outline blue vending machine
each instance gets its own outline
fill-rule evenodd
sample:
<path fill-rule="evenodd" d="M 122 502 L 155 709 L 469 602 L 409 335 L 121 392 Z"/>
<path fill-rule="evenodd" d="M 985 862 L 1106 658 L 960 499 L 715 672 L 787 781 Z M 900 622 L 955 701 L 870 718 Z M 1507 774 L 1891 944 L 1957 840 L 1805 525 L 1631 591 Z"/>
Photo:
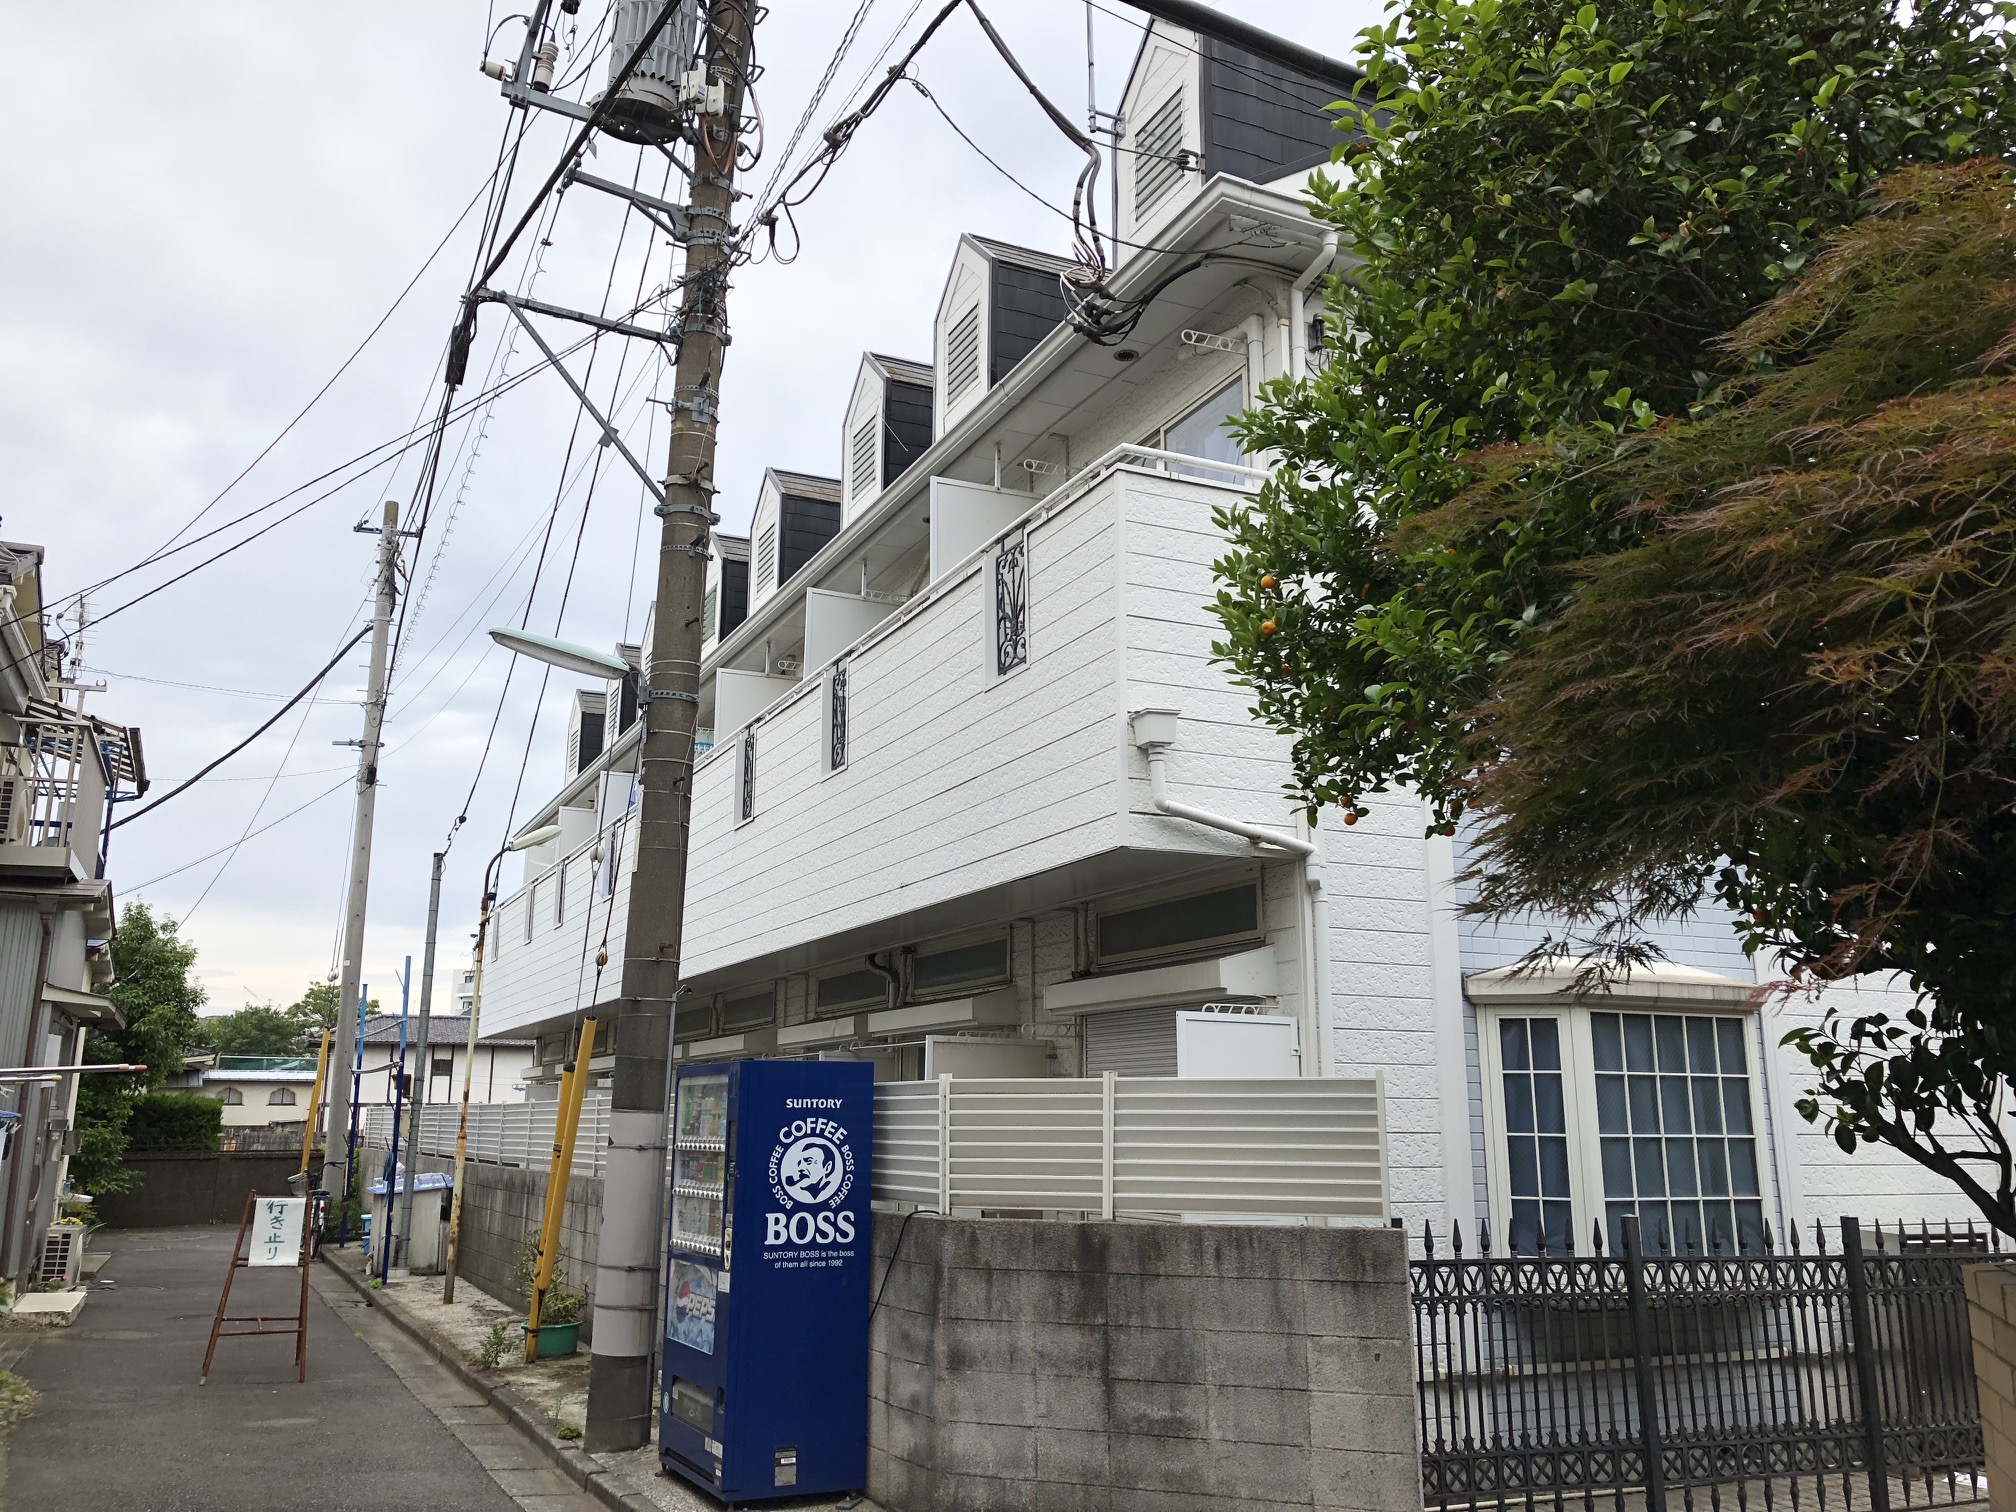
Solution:
<path fill-rule="evenodd" d="M 866 1486 L 873 1067 L 863 1062 L 751 1061 L 683 1068 L 678 1075 L 673 1116 L 674 1142 L 659 1454 L 664 1467 L 729 1503 L 860 1490 Z"/>

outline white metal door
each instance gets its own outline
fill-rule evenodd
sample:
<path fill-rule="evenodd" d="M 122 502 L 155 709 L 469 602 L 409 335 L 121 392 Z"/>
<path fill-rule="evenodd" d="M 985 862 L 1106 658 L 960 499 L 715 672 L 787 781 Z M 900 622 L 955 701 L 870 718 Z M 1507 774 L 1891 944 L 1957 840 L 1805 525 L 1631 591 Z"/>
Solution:
<path fill-rule="evenodd" d="M 1294 1078 L 1302 1075 L 1297 1021 L 1289 1016 L 1232 1014 L 1181 1010 L 1175 1015 L 1177 1034 L 1177 1075 L 1233 1079 L 1261 1078 Z"/>

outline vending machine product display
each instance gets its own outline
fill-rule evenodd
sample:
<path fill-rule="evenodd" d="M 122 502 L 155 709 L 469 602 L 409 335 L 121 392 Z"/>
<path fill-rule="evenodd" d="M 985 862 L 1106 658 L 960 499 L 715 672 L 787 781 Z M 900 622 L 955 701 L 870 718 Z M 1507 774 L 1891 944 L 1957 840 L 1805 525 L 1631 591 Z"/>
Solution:
<path fill-rule="evenodd" d="M 675 1092 L 659 1454 L 666 1469 L 731 1503 L 861 1490 L 866 1485 L 871 1152 L 873 1067 L 857 1062 L 746 1061 L 681 1069 Z"/>

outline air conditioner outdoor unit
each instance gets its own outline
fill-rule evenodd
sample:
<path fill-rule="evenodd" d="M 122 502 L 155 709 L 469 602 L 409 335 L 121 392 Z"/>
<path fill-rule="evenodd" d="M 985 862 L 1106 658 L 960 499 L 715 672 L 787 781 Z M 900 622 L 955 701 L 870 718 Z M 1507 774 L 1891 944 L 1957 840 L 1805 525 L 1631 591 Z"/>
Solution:
<path fill-rule="evenodd" d="M 42 1283 L 59 1282 L 66 1287 L 77 1285 L 83 1259 L 86 1230 L 79 1224 L 53 1224 L 46 1230 L 38 1273 Z"/>
<path fill-rule="evenodd" d="M 28 824 L 33 805 L 33 790 L 32 779 L 20 776 L 0 776 L 0 845 L 17 845 L 28 843 Z"/>

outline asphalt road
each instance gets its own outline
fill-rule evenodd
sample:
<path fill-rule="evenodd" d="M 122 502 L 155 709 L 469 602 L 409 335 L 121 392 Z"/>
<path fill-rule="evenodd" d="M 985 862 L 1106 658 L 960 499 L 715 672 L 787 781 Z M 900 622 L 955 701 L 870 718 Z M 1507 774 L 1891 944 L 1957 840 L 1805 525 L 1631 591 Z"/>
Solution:
<path fill-rule="evenodd" d="M 114 1252 L 102 1275 L 116 1286 L 95 1288 L 76 1324 L 38 1337 L 15 1368 L 43 1395 L 35 1414 L 14 1429 L 0 1501 L 11 1512 L 206 1512 L 245 1509 L 273 1512 L 517 1512 L 532 1502 L 508 1493 L 452 1430 L 315 1290 L 309 1293 L 308 1380 L 296 1383 L 291 1337 L 222 1340 L 206 1386 L 197 1381 L 236 1229 L 203 1227 L 94 1235 L 93 1248 Z M 292 1313 L 300 1273 L 288 1270 L 242 1274 L 233 1294 L 233 1313 L 268 1307 Z"/>

